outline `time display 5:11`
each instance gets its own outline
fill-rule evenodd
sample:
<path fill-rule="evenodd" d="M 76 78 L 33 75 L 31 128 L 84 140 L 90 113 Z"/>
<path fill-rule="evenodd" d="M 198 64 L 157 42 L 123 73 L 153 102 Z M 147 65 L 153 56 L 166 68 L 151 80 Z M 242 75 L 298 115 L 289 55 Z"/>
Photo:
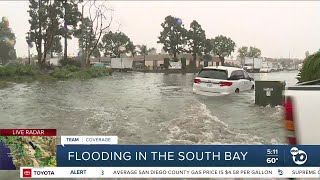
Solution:
<path fill-rule="evenodd" d="M 267 155 L 278 155 L 278 149 L 267 149 Z"/>

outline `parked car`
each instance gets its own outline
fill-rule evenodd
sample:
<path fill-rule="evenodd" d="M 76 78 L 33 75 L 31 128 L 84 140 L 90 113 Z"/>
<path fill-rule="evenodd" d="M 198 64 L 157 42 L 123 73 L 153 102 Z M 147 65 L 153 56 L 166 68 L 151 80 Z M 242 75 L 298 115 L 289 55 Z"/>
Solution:
<path fill-rule="evenodd" d="M 206 95 L 212 95 L 225 94 L 238 93 L 243 91 L 254 90 L 254 80 L 245 70 L 238 68 L 233 67 L 217 66 L 211 67 L 206 67 L 201 70 L 198 74 L 194 80 L 193 87 L 193 92 L 197 94 Z"/>
<path fill-rule="evenodd" d="M 92 67 L 105 67 L 105 64 L 103 63 L 92 63 Z"/>
<path fill-rule="evenodd" d="M 109 69 L 113 68 L 111 66 L 111 62 L 106 62 L 105 65 L 106 68 L 111 68 Z"/>
<path fill-rule="evenodd" d="M 100 67 L 105 68 L 103 67 L 107 68 L 111 68 L 111 66 L 109 64 L 105 63 L 92 63 L 92 67 Z"/>
<path fill-rule="evenodd" d="M 273 69 L 264 67 L 260 69 L 260 72 L 263 73 L 268 73 L 272 71 L 272 70 Z"/>

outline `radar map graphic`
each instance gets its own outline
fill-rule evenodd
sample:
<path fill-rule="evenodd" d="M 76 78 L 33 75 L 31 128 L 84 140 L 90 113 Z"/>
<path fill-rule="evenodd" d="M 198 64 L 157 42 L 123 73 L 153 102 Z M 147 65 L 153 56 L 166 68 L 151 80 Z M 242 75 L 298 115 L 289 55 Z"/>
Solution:
<path fill-rule="evenodd" d="M 56 136 L 0 136 L 0 170 L 17 170 L 21 167 L 52 167 L 56 166 Z"/>

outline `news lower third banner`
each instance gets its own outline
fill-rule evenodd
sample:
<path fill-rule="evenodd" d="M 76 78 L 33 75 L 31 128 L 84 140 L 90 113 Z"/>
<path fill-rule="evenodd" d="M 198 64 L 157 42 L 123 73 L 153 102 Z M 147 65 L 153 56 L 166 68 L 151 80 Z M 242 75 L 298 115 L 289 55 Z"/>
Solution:
<path fill-rule="evenodd" d="M 57 167 L 320 167 L 320 145 L 291 146 L 285 145 L 126 145 L 111 144 L 107 145 L 57 145 Z"/>
<path fill-rule="evenodd" d="M 57 163 L 57 167 L 20 167 L 20 174 L 21 178 L 320 178 L 320 145 L 291 146 L 287 145 L 119 145 L 116 137 L 108 136 L 84 136 L 74 137 L 64 136 L 61 141 L 63 145 L 58 145 L 56 157 Z"/>
<path fill-rule="evenodd" d="M 48 167 L 40 168 L 20 167 L 20 177 L 23 178 L 95 178 L 320 178 L 320 167 L 246 167 Z"/>
<path fill-rule="evenodd" d="M 61 144 L 52 152 L 43 148 L 42 138 L 29 137 L 29 136 L 50 136 L 55 135 L 54 130 L 38 130 L 31 129 L 19 130 L 1 130 L 2 144 L 7 145 L 15 151 L 16 144 L 21 145 L 20 136 L 25 137 L 27 143 L 31 144 L 35 151 L 39 151 L 38 146 L 42 147 L 46 154 L 51 154 L 55 159 L 54 164 L 56 167 L 24 167 L 24 164 L 15 167 L 20 169 L 20 176 L 23 178 L 320 178 L 320 145 L 306 145 L 300 146 L 278 145 L 119 145 L 117 136 L 61 136 Z M 38 159 L 42 164 L 48 160 L 39 155 Z M 16 137 L 17 140 L 10 144 L 12 137 Z M 1 153 L 6 155 L 3 150 L 8 150 L 3 147 Z M 0 161 L 0 166 L 8 161 Z M 12 161 L 19 165 L 19 161 Z"/>

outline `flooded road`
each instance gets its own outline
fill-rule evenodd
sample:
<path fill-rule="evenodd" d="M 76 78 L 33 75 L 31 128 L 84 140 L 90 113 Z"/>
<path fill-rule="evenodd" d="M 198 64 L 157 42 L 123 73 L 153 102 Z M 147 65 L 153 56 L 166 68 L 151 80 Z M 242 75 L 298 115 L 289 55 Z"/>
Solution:
<path fill-rule="evenodd" d="M 28 84 L 18 84 L 0 90 L 0 128 L 56 128 L 59 135 L 118 135 L 120 144 L 279 144 L 284 143 L 284 136 L 282 120 L 282 107 L 259 107 L 254 104 L 254 92 L 243 92 L 239 94 L 221 97 L 207 97 L 196 95 L 192 93 L 193 74 L 169 74 L 169 75 L 153 73 L 116 73 L 111 77 L 101 78 L 88 81 L 70 81 L 42 84 L 38 83 Z M 251 75 L 257 80 L 285 80 L 288 85 L 296 83 L 297 72 L 274 72 L 276 73 L 256 74 Z M 14 179 L 18 177 L 17 173 L 13 175 L 1 173 L 0 178 Z"/>

